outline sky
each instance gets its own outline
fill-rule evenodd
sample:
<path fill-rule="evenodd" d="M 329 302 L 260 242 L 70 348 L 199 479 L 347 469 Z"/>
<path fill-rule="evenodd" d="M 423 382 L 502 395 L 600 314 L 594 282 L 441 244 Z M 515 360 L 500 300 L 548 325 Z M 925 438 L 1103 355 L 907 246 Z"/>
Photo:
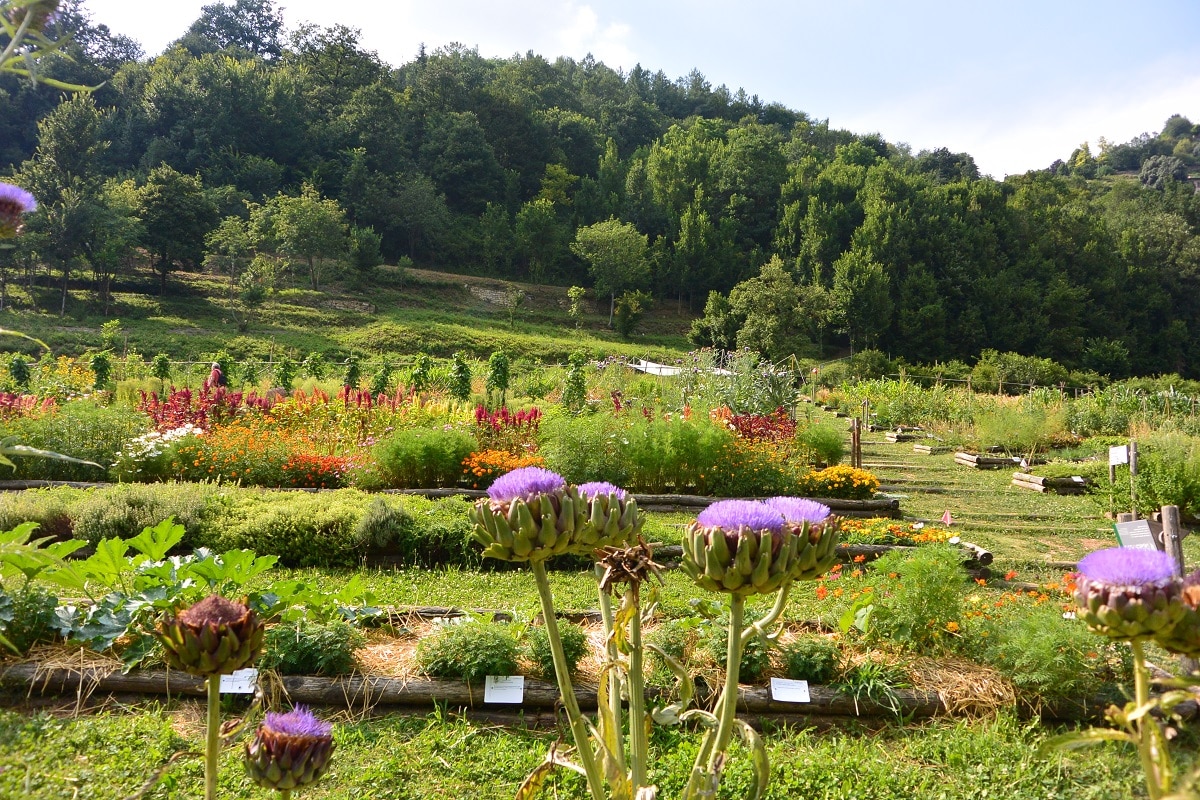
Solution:
<path fill-rule="evenodd" d="M 592 56 L 611 67 L 627 71 L 637 64 L 677 79 L 697 68 L 711 84 L 745 91 L 857 133 L 880 133 L 888 142 L 909 144 L 913 152 L 941 147 L 972 154 L 983 173 L 998 177 L 1046 167 L 1087 141 L 1095 154 L 1101 137 L 1118 144 L 1145 132 L 1157 132 L 1175 112 L 1200 122 L 1200 4 L 1194 0 L 1036 0 L 824 0 L 763 1 L 663 0 L 490 0 L 363 0 L 341 3 L 324 0 L 277 0 L 289 29 L 307 21 L 325 27 L 338 24 L 361 29 L 361 45 L 395 67 L 412 60 L 423 43 L 429 51 L 453 42 L 476 48 L 484 57 L 507 57 L 532 51 L 547 58 Z M 85 0 L 93 21 L 138 40 L 148 55 L 156 55 L 187 29 L 210 0 Z"/>

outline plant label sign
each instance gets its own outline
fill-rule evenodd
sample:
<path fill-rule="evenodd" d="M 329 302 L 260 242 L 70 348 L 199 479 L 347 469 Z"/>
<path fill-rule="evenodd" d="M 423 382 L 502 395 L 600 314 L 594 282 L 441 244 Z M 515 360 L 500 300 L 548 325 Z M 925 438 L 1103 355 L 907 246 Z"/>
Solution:
<path fill-rule="evenodd" d="M 770 688 L 771 698 L 778 702 L 801 703 L 809 703 L 811 700 L 808 682 L 804 680 L 796 680 L 777 678 L 772 678 Z"/>
<path fill-rule="evenodd" d="M 485 677 L 485 686 L 484 703 L 519 704 L 523 703 L 524 681 L 524 676 L 494 676 L 490 675 Z"/>
<path fill-rule="evenodd" d="M 1161 526 L 1149 520 L 1142 519 L 1129 522 L 1122 522 L 1113 524 L 1120 546 L 1131 549 L 1156 550 L 1160 549 L 1158 544 L 1160 540 L 1157 534 L 1161 531 Z"/>
<path fill-rule="evenodd" d="M 1129 463 L 1129 449 L 1127 445 L 1122 445 L 1118 446 L 1113 446 L 1109 448 L 1109 465 L 1112 466 Z"/>
<path fill-rule="evenodd" d="M 229 674 L 220 675 L 219 694 L 254 694 L 256 686 L 258 673 L 257 668 L 245 668 Z"/>

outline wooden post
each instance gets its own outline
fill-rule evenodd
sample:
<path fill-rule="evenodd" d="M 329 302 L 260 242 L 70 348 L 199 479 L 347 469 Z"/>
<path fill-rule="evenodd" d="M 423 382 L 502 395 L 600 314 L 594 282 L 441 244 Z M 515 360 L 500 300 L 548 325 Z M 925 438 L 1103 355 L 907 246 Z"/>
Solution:
<path fill-rule="evenodd" d="M 851 430 L 852 438 L 852 451 L 851 458 L 853 467 L 858 468 L 862 467 L 861 433 L 862 427 L 861 420 L 857 418 L 852 420 Z"/>
<path fill-rule="evenodd" d="M 1184 557 L 1182 549 L 1182 538 L 1183 534 L 1180 522 L 1180 511 L 1178 506 L 1172 505 L 1161 506 L 1161 518 L 1163 526 L 1162 533 L 1162 543 L 1164 551 L 1171 554 L 1175 562 L 1177 576 L 1182 577 L 1184 573 Z"/>
<path fill-rule="evenodd" d="M 1136 477 L 1138 469 L 1138 455 L 1137 444 L 1135 440 L 1131 440 L 1129 446 L 1130 487 L 1131 507 L 1131 511 L 1135 520 L 1137 518 L 1136 499 Z"/>
<path fill-rule="evenodd" d="M 862 420 L 863 426 L 869 426 L 869 414 L 870 402 L 868 399 L 864 399 L 862 403 Z"/>
<path fill-rule="evenodd" d="M 1164 550 L 1172 555 L 1175 563 L 1176 575 L 1182 577 L 1186 571 L 1182 546 L 1182 539 L 1186 534 L 1181 525 L 1179 507 L 1174 505 L 1161 506 L 1161 517 L 1163 525 L 1162 536 Z M 1180 662 L 1181 671 L 1185 676 L 1196 672 L 1200 665 L 1195 658 L 1181 655 Z"/>
<path fill-rule="evenodd" d="M 1136 519 L 1135 514 L 1128 512 L 1121 512 L 1117 514 L 1117 519 L 1118 523 L 1132 522 Z"/>

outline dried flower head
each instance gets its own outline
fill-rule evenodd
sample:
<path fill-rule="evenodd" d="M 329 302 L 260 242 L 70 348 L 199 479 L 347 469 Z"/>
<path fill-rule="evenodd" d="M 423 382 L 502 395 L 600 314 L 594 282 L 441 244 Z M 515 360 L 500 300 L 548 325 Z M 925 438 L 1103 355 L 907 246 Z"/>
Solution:
<path fill-rule="evenodd" d="M 536 467 L 524 467 L 512 471 L 496 479 L 487 491 L 490 499 L 497 502 L 506 502 L 516 499 L 528 499 L 539 494 L 555 492 L 566 485 L 565 479 L 560 475 L 547 469 Z"/>
<path fill-rule="evenodd" d="M 11 238 L 19 234 L 23 225 L 23 214 L 29 213 L 37 209 L 37 204 L 33 195 L 24 189 L 10 183 L 0 182 L 0 239 Z"/>
<path fill-rule="evenodd" d="M 234 602 L 213 594 L 185 610 L 175 617 L 167 617 L 158 625 L 158 637 L 164 648 L 164 657 L 171 666 L 199 676 L 231 673 L 253 662 L 261 649 L 264 627 L 254 612 L 244 604 Z"/>

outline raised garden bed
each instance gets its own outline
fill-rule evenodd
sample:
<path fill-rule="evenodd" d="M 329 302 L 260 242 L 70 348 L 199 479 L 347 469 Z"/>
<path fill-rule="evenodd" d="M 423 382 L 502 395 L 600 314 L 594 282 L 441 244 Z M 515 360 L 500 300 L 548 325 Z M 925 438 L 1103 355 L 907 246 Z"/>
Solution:
<path fill-rule="evenodd" d="M 1043 477 L 1019 471 L 1013 473 L 1012 485 L 1017 487 L 1045 493 L 1078 495 L 1086 492 L 1089 484 L 1087 480 L 1079 476 L 1067 477 Z"/>
<path fill-rule="evenodd" d="M 926 455 L 935 455 L 950 452 L 950 446 L 922 444 L 918 443 L 913 445 L 913 449 L 914 453 Z"/>
<path fill-rule="evenodd" d="M 1014 466 L 1027 466 L 1030 462 L 1019 457 L 995 456 L 989 456 L 960 451 L 955 453 L 955 463 L 977 469 L 995 469 L 1010 468 Z"/>

